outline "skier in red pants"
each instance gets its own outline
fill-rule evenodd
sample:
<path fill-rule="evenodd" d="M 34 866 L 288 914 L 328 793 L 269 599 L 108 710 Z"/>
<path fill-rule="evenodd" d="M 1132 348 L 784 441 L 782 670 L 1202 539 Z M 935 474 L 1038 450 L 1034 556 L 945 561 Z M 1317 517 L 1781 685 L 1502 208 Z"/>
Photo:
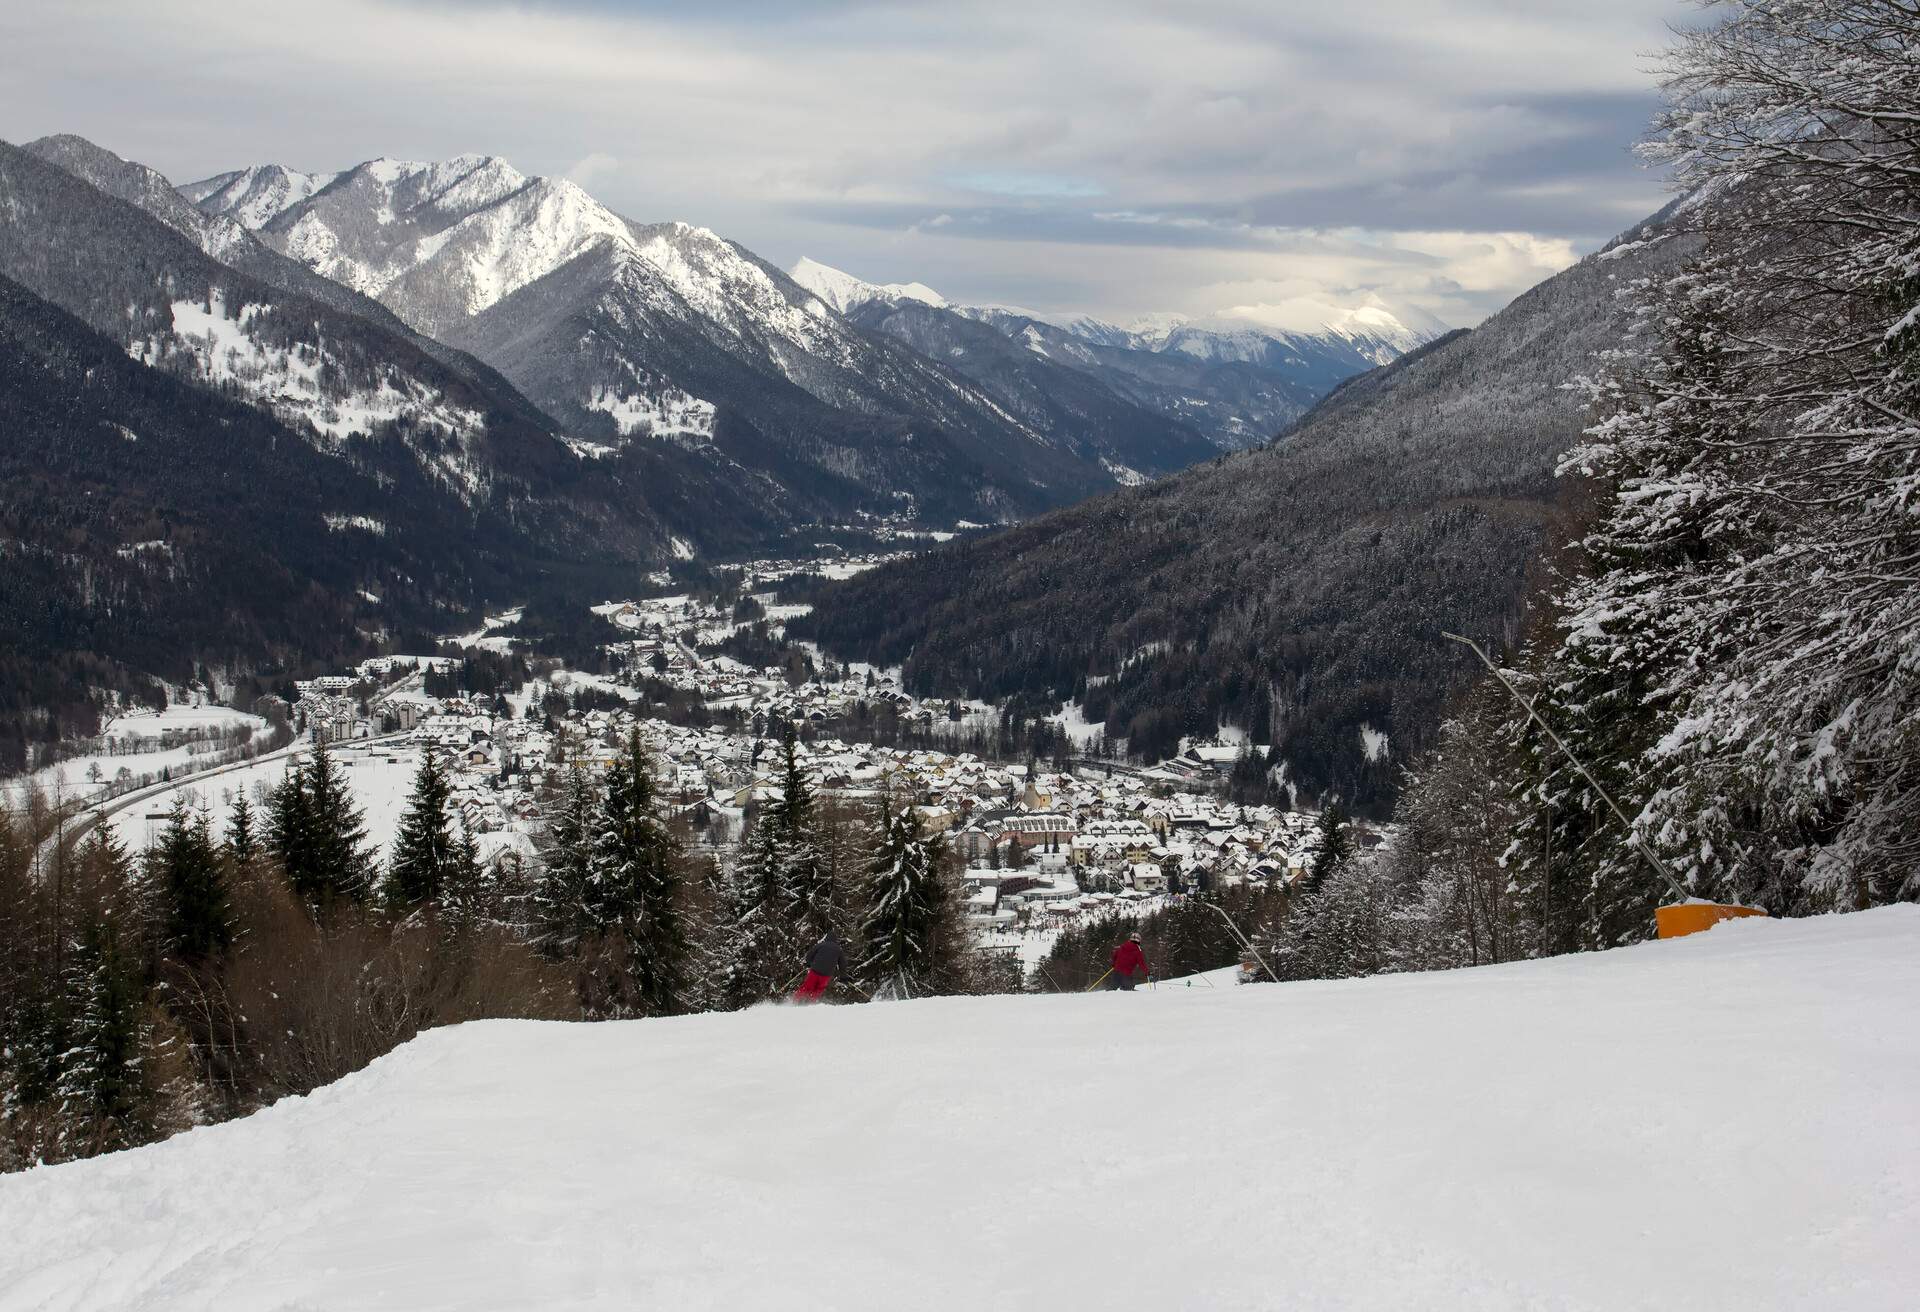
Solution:
<path fill-rule="evenodd" d="M 794 1002 L 804 1004 L 818 1002 L 842 967 L 844 956 L 842 945 L 833 931 L 829 929 L 824 936 L 808 953 L 806 978 L 794 995 Z"/>
<path fill-rule="evenodd" d="M 1111 987 L 1116 990 L 1132 991 L 1139 980 L 1147 976 L 1149 969 L 1141 945 L 1140 934 L 1134 933 L 1114 950 L 1111 959 L 1111 971 L 1114 982 Z"/>

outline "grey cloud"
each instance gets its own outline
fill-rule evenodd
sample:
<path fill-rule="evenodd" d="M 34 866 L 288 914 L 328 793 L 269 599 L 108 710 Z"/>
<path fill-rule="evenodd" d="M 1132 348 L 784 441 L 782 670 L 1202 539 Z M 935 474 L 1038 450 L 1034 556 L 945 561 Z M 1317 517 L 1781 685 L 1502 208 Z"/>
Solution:
<path fill-rule="evenodd" d="M 641 219 L 682 218 L 712 226 L 782 264 L 804 253 L 878 280 L 923 279 L 953 296 L 1122 313 L 1166 308 L 1205 313 L 1210 294 L 1275 282 L 1407 295 L 1446 318 L 1479 317 L 1525 286 L 1488 284 L 1503 268 L 1517 281 L 1615 231 L 1658 203 L 1660 185 L 1628 156 L 1656 99 L 1644 57 L 1690 9 L 1679 0 L 1507 4 L 1502 0 L 1382 0 L 1363 6 L 1232 0 L 1176 7 L 1135 0 L 1056 0 L 1048 5 L 788 3 L 729 6 L 604 1 L 337 0 L 329 6 L 126 0 L 95 5 L 0 7 L 0 47 L 12 52 L 0 92 L 0 136 L 77 131 L 183 179 L 265 159 L 320 170 L 381 154 L 423 157 L 477 150 L 506 155 L 525 171 L 574 176 L 614 207 Z M 1527 259 L 1491 262 L 1468 240 L 1417 252 L 1392 246 L 1392 233 L 1530 234 Z M 1129 225 L 1095 217 L 1122 210 L 1163 220 Z"/>

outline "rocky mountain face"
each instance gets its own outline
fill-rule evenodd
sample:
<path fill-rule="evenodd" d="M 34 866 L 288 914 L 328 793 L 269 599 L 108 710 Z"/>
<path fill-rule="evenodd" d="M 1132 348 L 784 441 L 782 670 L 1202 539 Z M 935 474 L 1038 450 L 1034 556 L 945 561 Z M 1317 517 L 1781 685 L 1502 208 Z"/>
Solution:
<path fill-rule="evenodd" d="M 1618 338 L 1613 292 L 1626 281 L 1669 267 L 1681 253 L 1655 219 L 1522 296 L 1476 330 L 1445 336 L 1337 389 L 1273 446 L 1219 459 L 1149 486 L 1107 495 L 987 538 L 955 543 L 829 587 L 797 629 L 839 655 L 903 664 L 915 689 L 1010 697 L 1029 714 L 1055 714 L 1066 699 L 1150 760 L 1171 754 L 1183 734 L 1209 735 L 1228 724 L 1275 748 L 1270 767 L 1309 798 L 1329 791 L 1364 807 L 1389 801 L 1400 764 L 1425 745 L 1468 670 L 1441 630 L 1518 635 L 1534 563 L 1566 510 L 1553 467 L 1586 422 L 1582 404 L 1562 386 Z"/>
<path fill-rule="evenodd" d="M 95 730 L 103 696 L 138 697 L 158 679 L 179 685 L 210 669 L 226 677 L 300 669 L 306 661 L 371 652 L 378 637 L 445 631 L 485 597 L 528 586 L 527 562 L 540 559 L 543 544 L 498 515 L 477 515 L 397 443 L 352 438 L 344 454 L 327 451 L 250 400 L 140 362 L 124 344 L 0 275 L 0 653 L 0 770 L 20 768 L 29 744 Z"/>
<path fill-rule="evenodd" d="M 227 394 L 247 397 L 322 451 L 351 461 L 369 444 L 400 448 L 479 523 L 495 515 L 541 543 L 529 560 L 660 562 L 689 550 L 736 551 L 798 522 L 799 511 L 770 494 L 754 499 L 752 483 L 727 464 L 654 443 L 617 451 L 578 441 L 487 364 L 401 324 L 386 308 L 287 259 L 242 230 L 205 228 L 145 182 L 151 171 L 73 143 L 56 151 L 43 143 L 32 152 L 0 144 L 0 197 L 9 218 L 0 228 L 0 271 L 120 342 L 135 360 Z M 220 251 L 238 251 L 264 278 L 207 255 L 200 238 Z M 114 187 L 113 196 L 41 156 L 65 159 Z M 327 299 L 304 296 L 307 283 L 319 283 Z"/>
<path fill-rule="evenodd" d="M 413 328 L 473 353 L 498 368 L 574 437 L 600 450 L 664 443 L 701 453 L 736 476 L 749 500 L 773 488 L 804 514 L 912 510 L 933 518 L 1012 519 L 1121 482 L 1084 435 L 1036 428 L 963 373 L 856 326 L 785 274 L 711 231 L 680 223 L 640 224 L 615 214 L 569 181 L 523 175 L 498 157 L 465 156 L 438 163 L 369 162 L 328 178 L 263 168 L 185 187 L 204 211 L 250 225 L 267 245 L 333 281 L 380 301 Z"/>
<path fill-rule="evenodd" d="M 447 631 L 488 603 L 539 594 L 599 597 L 677 555 L 742 548 L 797 520 L 777 496 L 743 499 L 735 471 L 662 442 L 605 452 L 570 438 L 491 367 L 403 326 L 387 309 L 290 261 L 227 221 L 188 208 L 148 170 L 71 139 L 0 146 L 0 278 L 5 280 L 0 533 L 0 645 L 11 655 L 0 673 L 0 756 L 18 761 L 25 742 L 85 729 L 102 696 L 187 678 L 202 665 L 234 678 L 370 650 L 382 639 Z"/>
<path fill-rule="evenodd" d="M 795 280 L 856 321 L 904 340 L 1001 394 L 1011 389 L 1009 355 L 968 337 L 950 321 L 962 317 L 989 326 L 1032 359 L 1026 370 L 1050 387 L 1084 397 L 1087 385 L 1062 382 L 1063 370 L 1095 380 L 1114 400 L 1206 438 L 1216 448 L 1241 449 L 1269 441 L 1343 380 L 1397 358 L 1445 333 L 1445 326 L 1426 317 L 1407 322 L 1380 304 L 1303 311 L 1301 327 L 1284 330 L 1229 317 L 1194 322 L 1178 315 L 1153 315 L 1125 327 L 1085 315 L 1047 316 L 1013 307 L 956 305 L 922 283 L 875 285 L 805 257 L 791 270 Z M 1132 418 L 1121 427 L 1139 432 L 1144 421 Z M 1138 468 L 1158 472 L 1165 467 L 1149 460 Z"/>
<path fill-rule="evenodd" d="M 138 208 L 185 237 L 216 261 L 248 274 L 263 283 L 379 325 L 480 386 L 505 391 L 505 384 L 474 358 L 411 329 L 381 303 L 317 273 L 267 246 L 245 225 L 227 213 L 203 211 L 156 170 L 120 156 L 76 135 L 55 135 L 28 142 L 21 149 Z M 276 186 L 272 177 L 254 180 L 254 188 L 267 196 L 310 193 L 326 177 L 290 176 Z M 257 212 L 267 201 L 239 192 L 233 203 L 240 214 Z"/>
<path fill-rule="evenodd" d="M 1118 481 L 1129 484 L 1182 469 L 1218 452 L 1194 425 L 1145 406 L 1117 391 L 1096 373 L 1067 366 L 990 326 L 952 311 L 910 297 L 891 302 L 875 298 L 857 306 L 848 314 L 853 322 L 896 341 L 965 375 L 1026 426 L 1106 469 Z"/>

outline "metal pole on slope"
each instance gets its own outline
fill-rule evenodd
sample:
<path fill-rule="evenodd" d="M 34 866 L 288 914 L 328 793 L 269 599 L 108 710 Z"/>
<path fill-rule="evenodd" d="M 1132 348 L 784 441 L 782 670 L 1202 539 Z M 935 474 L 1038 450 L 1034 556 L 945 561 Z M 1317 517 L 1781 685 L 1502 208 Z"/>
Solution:
<path fill-rule="evenodd" d="M 1203 900 L 1201 904 L 1209 907 L 1215 911 L 1227 925 L 1236 939 L 1246 950 L 1250 952 L 1274 982 L 1280 983 L 1278 976 L 1250 940 L 1238 927 L 1218 904 L 1209 900 Z"/>
<path fill-rule="evenodd" d="M 1691 897 L 1666 865 L 1643 840 L 1623 810 L 1538 712 L 1531 701 L 1519 691 L 1476 642 L 1464 636 L 1442 631 L 1442 637 L 1468 647 L 1487 669 L 1522 707 L 1612 811 L 1626 830 L 1630 841 L 1681 902 Z"/>

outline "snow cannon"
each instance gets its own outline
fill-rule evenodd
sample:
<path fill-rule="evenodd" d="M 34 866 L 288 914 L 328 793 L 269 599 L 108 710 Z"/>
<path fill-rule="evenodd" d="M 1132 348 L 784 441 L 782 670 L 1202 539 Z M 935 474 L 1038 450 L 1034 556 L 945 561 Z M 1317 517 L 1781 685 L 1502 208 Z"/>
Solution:
<path fill-rule="evenodd" d="M 1656 907 L 1657 937 L 1662 940 L 1680 937 L 1704 931 L 1723 921 L 1742 917 L 1759 916 L 1763 917 L 1768 914 L 1761 909 L 1733 904 L 1720 904 L 1698 899 L 1690 899 L 1684 902 Z"/>
<path fill-rule="evenodd" d="M 1720 904 L 1689 896 L 1685 887 L 1644 838 L 1632 820 L 1529 700 L 1511 681 L 1480 644 L 1467 637 L 1444 631 L 1439 636 L 1467 647 L 1554 744 L 1619 821 L 1631 843 L 1678 901 L 1656 908 L 1657 938 L 1665 940 L 1703 931 L 1724 920 L 1767 914 L 1760 909 L 1732 904 Z"/>

